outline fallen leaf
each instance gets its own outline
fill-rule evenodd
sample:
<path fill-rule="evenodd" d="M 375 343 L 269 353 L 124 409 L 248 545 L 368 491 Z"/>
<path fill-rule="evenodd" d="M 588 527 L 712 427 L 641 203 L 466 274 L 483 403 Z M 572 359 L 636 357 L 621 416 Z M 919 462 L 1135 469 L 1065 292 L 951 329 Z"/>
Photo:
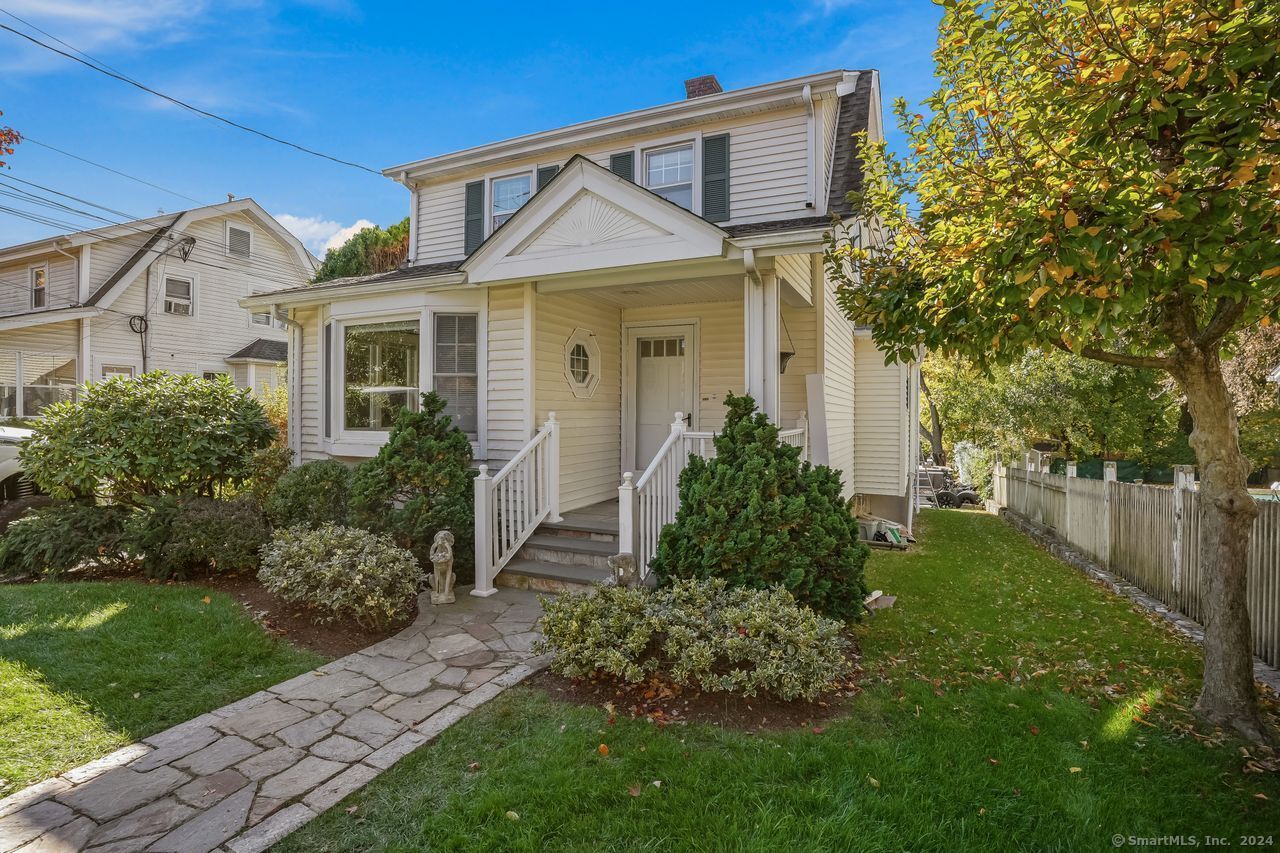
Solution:
<path fill-rule="evenodd" d="M 1078 767 L 1070 767 L 1069 770 L 1070 773 L 1077 773 L 1082 772 L 1082 768 Z"/>
<path fill-rule="evenodd" d="M 628 790 L 629 796 L 636 797 L 640 796 L 642 790 L 641 785 L 637 784 L 629 787 Z"/>
<path fill-rule="evenodd" d="M 867 778 L 870 785 L 874 788 L 879 789 L 881 785 L 880 781 L 872 776 L 868 776 Z"/>
<path fill-rule="evenodd" d="M 479 770 L 482 765 L 478 762 L 472 762 L 467 765 L 467 770 L 474 772 Z"/>
<path fill-rule="evenodd" d="M 819 726 L 820 727 L 814 727 L 811 729 L 812 733 L 816 735 L 824 733 L 824 728 Z"/>
<path fill-rule="evenodd" d="M 203 604 L 210 604 L 211 602 L 211 597 L 209 596 L 204 596 L 201 600 Z"/>
<path fill-rule="evenodd" d="M 135 692 L 134 694 L 133 692 L 132 698 L 136 699 L 140 698 L 140 694 L 139 692 Z"/>
<path fill-rule="evenodd" d="M 660 788 L 663 784 L 661 780 L 655 780 L 651 783 L 655 788 Z"/>
<path fill-rule="evenodd" d="M 345 812 L 349 814 L 355 814 L 358 810 L 359 806 L 354 805 L 344 809 Z"/>
<path fill-rule="evenodd" d="M 997 759 L 988 757 L 987 761 L 994 766 L 998 766 L 1001 762 Z"/>
<path fill-rule="evenodd" d="M 1038 727 L 1034 725 L 1030 725 L 1028 728 L 1029 732 L 1033 735 L 1037 735 L 1041 732 Z"/>
<path fill-rule="evenodd" d="M 1269 799 L 1264 793 L 1260 792 L 1254 794 L 1254 798 L 1259 800 L 1268 801 Z"/>
<path fill-rule="evenodd" d="M 518 813 L 512 810 L 508 810 L 505 815 L 508 819 L 513 821 L 517 821 L 521 818 Z"/>
<path fill-rule="evenodd" d="M 598 748 L 598 753 L 603 756 L 607 756 L 611 753 L 607 744 L 601 743 Z"/>

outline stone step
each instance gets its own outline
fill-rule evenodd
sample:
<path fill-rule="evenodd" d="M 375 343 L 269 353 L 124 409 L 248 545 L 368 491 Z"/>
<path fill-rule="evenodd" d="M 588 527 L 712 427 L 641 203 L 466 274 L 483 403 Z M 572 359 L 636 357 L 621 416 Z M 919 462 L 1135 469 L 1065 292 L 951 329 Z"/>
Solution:
<path fill-rule="evenodd" d="M 563 520 L 559 522 L 544 521 L 539 527 L 539 531 L 561 535 L 575 535 L 606 536 L 616 541 L 619 530 L 617 518 L 606 518 L 587 516 L 576 516 L 572 512 L 565 515 Z"/>
<path fill-rule="evenodd" d="M 515 556 L 544 563 L 589 566 L 608 571 L 608 558 L 617 553 L 617 542 L 535 533 L 523 545 Z"/>
<path fill-rule="evenodd" d="M 495 586 L 555 593 L 587 591 L 594 584 L 608 579 L 610 571 L 593 566 L 546 562 L 517 556 L 510 561 L 494 579 Z"/>

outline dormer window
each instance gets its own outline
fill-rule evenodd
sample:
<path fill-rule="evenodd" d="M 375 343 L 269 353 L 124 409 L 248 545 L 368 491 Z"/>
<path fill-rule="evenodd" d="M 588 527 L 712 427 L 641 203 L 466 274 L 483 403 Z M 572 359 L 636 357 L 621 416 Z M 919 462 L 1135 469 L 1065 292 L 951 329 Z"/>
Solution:
<path fill-rule="evenodd" d="M 228 256 L 247 260 L 251 258 L 252 242 L 252 232 L 249 228 L 228 223 L 226 234 L 226 251 Z"/>
<path fill-rule="evenodd" d="M 31 305 L 32 309 L 41 309 L 47 307 L 47 287 L 48 269 L 47 264 L 30 268 L 30 279 Z"/>
<path fill-rule="evenodd" d="M 491 232 L 496 230 L 511 217 L 531 197 L 531 176 L 527 174 L 516 176 L 494 179 L 491 186 Z"/>
<path fill-rule="evenodd" d="M 648 189 L 688 210 L 693 211 L 693 180 L 694 164 L 692 143 L 645 152 L 645 185 Z"/>

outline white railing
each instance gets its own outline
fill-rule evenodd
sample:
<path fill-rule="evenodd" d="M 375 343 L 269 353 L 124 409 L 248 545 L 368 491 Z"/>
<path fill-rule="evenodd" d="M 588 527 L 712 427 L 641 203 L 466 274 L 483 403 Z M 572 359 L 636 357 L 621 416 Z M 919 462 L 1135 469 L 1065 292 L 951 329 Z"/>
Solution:
<path fill-rule="evenodd" d="M 692 455 L 710 459 L 715 457 L 714 433 L 686 431 L 683 412 L 676 412 L 669 435 L 639 479 L 634 479 L 632 472 L 624 473 L 619 490 L 619 553 L 632 555 L 642 578 L 647 576 L 650 562 L 656 553 L 661 532 L 664 526 L 674 521 L 679 504 L 678 480 Z M 780 431 L 779 438 L 782 443 L 800 447 L 802 461 L 808 457 L 808 426 L 806 417 L 802 411 L 796 428 Z"/>
<path fill-rule="evenodd" d="M 488 596 L 496 592 L 492 581 L 543 520 L 559 521 L 559 426 L 554 412 L 550 412 L 547 422 L 522 449 L 491 478 L 486 465 L 481 465 L 475 481 L 474 501 L 475 523 L 475 584 L 471 595 Z"/>

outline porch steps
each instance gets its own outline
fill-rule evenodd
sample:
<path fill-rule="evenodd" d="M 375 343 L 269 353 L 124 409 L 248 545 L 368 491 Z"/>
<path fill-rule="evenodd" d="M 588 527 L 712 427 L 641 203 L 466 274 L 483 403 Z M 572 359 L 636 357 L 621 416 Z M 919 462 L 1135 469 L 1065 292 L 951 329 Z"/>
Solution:
<path fill-rule="evenodd" d="M 609 579 L 608 558 L 618 552 L 617 503 L 609 502 L 564 514 L 563 521 L 542 523 L 495 579 L 495 585 L 530 589 L 552 593 L 587 590 L 592 584 Z"/>

